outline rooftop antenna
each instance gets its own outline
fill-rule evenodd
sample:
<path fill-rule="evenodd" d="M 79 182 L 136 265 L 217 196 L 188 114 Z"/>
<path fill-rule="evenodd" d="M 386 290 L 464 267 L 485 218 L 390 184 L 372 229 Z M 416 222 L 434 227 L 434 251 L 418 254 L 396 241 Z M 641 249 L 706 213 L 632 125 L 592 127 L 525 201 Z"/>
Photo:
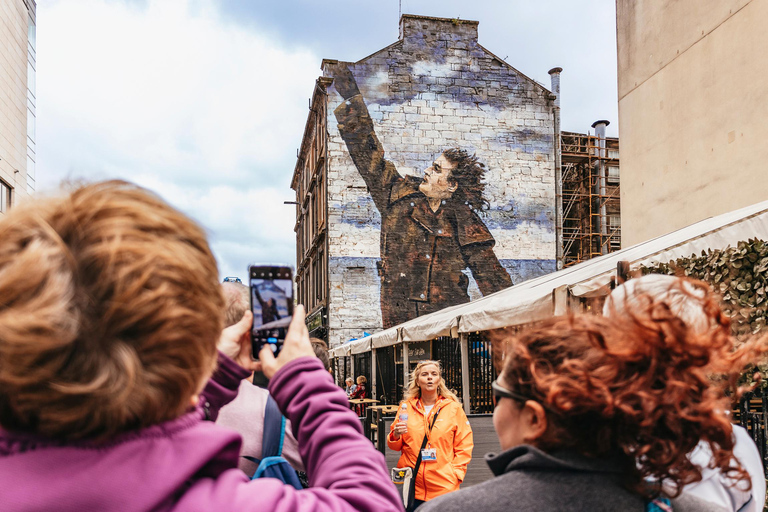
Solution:
<path fill-rule="evenodd" d="M 402 15 L 401 12 L 402 0 L 398 0 L 398 7 L 399 5 L 398 12 L 398 20 L 400 19 Z"/>

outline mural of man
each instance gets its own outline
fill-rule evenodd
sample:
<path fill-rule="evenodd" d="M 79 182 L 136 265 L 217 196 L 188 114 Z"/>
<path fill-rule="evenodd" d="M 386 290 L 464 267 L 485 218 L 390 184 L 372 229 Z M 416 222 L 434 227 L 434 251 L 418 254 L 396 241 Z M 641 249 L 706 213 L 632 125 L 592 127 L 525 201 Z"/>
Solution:
<path fill-rule="evenodd" d="M 373 123 L 354 78 L 347 66 L 339 64 L 334 69 L 334 86 L 344 100 L 334 111 L 340 133 L 357 168 L 367 185 L 368 190 L 382 218 L 380 240 L 381 314 L 385 328 L 468 300 L 468 277 L 461 271 L 469 267 L 482 293 L 486 295 L 513 285 L 510 277 L 493 252 L 495 240 L 476 212 L 487 204 L 483 199 L 485 166 L 464 150 L 456 148 L 445 150 L 425 172 L 423 180 L 412 176 L 401 176 L 392 162 L 385 159 L 384 150 L 375 133 Z"/>
<path fill-rule="evenodd" d="M 254 287 L 254 297 L 259 304 L 261 309 L 262 319 L 261 325 L 263 325 L 280 319 L 281 318 L 278 312 L 277 304 L 273 297 L 265 301 L 261 296 L 259 292 L 258 287 Z"/>

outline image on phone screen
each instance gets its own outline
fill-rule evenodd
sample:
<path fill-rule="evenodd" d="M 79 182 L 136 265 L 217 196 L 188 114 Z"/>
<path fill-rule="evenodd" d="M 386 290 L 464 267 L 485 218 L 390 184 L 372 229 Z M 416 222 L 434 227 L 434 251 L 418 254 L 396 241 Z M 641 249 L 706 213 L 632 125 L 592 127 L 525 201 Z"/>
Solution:
<path fill-rule="evenodd" d="M 282 345 L 288 323 L 293 313 L 293 291 L 292 272 L 289 267 L 252 266 L 249 271 L 251 302 L 253 317 L 253 330 L 252 334 L 253 348 L 253 355 L 257 356 L 262 346 L 268 343 L 274 354 L 278 353 Z"/>
<path fill-rule="evenodd" d="M 291 301 L 292 281 L 288 279 L 266 280 L 268 279 L 253 279 L 251 288 L 254 320 L 253 325 L 255 329 L 278 320 L 291 316 L 289 309 L 289 302 Z"/>

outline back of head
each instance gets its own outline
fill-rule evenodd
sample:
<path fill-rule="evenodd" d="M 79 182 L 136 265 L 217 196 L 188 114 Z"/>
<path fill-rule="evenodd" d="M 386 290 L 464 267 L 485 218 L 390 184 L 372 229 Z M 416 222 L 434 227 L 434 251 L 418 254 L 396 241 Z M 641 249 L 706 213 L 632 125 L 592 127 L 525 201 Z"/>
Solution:
<path fill-rule="evenodd" d="M 189 402 L 215 364 L 216 342 L 221 331 L 223 306 L 216 264 L 202 228 L 148 191 L 125 182 L 113 181 L 82 186 L 60 196 L 28 201 L 11 210 L 0 222 L 0 426 L 6 430 L 26 432 L 62 440 L 88 439 L 101 441 L 123 432 L 177 418 L 189 408 Z"/>
<path fill-rule="evenodd" d="M 326 342 L 320 339 L 312 337 L 310 340 L 314 352 L 317 357 L 322 363 L 326 371 L 330 371 L 331 367 L 330 359 L 328 353 L 328 348 Z"/>
<path fill-rule="evenodd" d="M 671 482 L 679 487 L 702 477 L 687 455 L 701 439 L 712 444 L 714 465 L 738 478 L 745 475 L 731 460 L 733 445 L 729 420 L 725 412 L 729 401 L 709 380 L 710 361 L 726 357 L 723 345 L 707 345 L 667 309 L 638 311 L 635 315 L 613 319 L 590 315 L 552 318 L 520 333 L 499 336 L 493 349 L 505 352 L 501 378 L 511 390 L 542 404 L 546 411 L 548 429 L 535 443 L 544 451 L 571 450 L 589 457 L 608 458 L 622 462 L 629 487 L 640 493 L 648 492 L 646 480 Z"/>
<path fill-rule="evenodd" d="M 243 284 L 238 282 L 228 281 L 221 284 L 225 305 L 224 326 L 228 327 L 240 321 L 245 313 L 250 307 L 250 303 L 249 288 Z"/>

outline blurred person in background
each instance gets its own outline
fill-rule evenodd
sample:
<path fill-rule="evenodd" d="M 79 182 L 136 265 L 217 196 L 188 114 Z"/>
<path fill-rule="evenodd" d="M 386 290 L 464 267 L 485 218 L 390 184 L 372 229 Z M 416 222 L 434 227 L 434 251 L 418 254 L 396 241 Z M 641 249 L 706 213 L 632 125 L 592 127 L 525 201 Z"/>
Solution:
<path fill-rule="evenodd" d="M 242 436 L 241 456 L 237 466 L 251 478 L 259 465 L 244 457 L 248 456 L 262 460 L 262 443 L 265 412 L 269 393 L 267 389 L 255 385 L 247 378 L 240 382 L 237 395 L 232 401 L 221 408 L 215 423 L 234 430 Z M 225 282 L 221 286 L 226 306 L 225 311 L 225 328 L 236 324 L 250 308 L 249 295 L 249 288 L 241 283 Z M 304 466 L 299 453 L 297 441 L 293 435 L 290 421 L 286 421 L 285 434 L 282 455 L 296 471 L 304 471 Z"/>
<path fill-rule="evenodd" d="M 239 322 L 222 331 L 224 303 L 218 281 L 218 269 L 202 228 L 153 194 L 127 182 L 113 181 L 80 186 L 53 197 L 29 199 L 0 218 L 0 485 L 0 508 L 5 512 L 38 510 L 161 511 L 223 510 L 232 511 L 401 511 L 401 499 L 389 480 L 384 458 L 362 434 L 358 419 L 347 409 L 347 399 L 315 356 L 304 321 L 304 308 L 298 305 L 279 357 L 264 348 L 257 363 L 251 359 L 250 336 L 253 315 L 248 311 Z M 242 380 L 257 369 L 270 378 L 269 389 L 282 412 L 289 418 L 313 487 L 298 491 L 274 478 L 251 480 L 237 467 L 241 441 L 238 434 L 204 419 L 205 411 L 214 420 L 220 407 L 235 397 Z"/>
<path fill-rule="evenodd" d="M 348 397 L 350 397 L 354 392 L 357 388 L 357 387 L 354 383 L 354 379 L 348 376 L 345 380 L 346 386 L 345 391 Z"/>
<path fill-rule="evenodd" d="M 397 467 L 403 468 L 407 467 L 414 468 L 421 452 L 421 464 L 414 478 L 415 484 L 414 506 L 412 510 L 437 497 L 458 490 L 465 476 L 474 445 L 471 426 L 457 397 L 445 386 L 441 373 L 441 367 L 438 361 L 426 360 L 418 363 L 411 375 L 409 385 L 398 413 L 398 418 L 392 425 L 386 442 L 391 450 L 402 452 Z M 426 435 L 427 441 L 425 451 L 421 450 Z"/>

